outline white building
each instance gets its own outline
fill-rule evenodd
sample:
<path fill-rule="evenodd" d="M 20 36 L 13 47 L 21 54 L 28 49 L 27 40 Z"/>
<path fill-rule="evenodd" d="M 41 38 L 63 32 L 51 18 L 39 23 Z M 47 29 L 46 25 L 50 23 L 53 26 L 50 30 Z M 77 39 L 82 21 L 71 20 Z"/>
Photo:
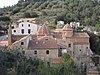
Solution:
<path fill-rule="evenodd" d="M 73 27 L 77 28 L 80 27 L 80 22 L 70 22 L 70 26 Z"/>
<path fill-rule="evenodd" d="M 17 27 L 13 29 L 12 30 L 12 34 L 15 35 L 27 35 L 31 34 L 32 35 L 36 34 L 38 26 L 36 25 L 38 24 L 34 24 L 29 22 L 23 22 L 19 23 Z"/>

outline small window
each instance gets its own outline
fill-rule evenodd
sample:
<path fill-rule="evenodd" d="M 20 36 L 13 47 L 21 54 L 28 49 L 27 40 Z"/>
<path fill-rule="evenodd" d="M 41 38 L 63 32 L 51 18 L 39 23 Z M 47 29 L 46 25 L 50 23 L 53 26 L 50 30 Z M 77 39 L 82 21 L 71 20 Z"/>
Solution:
<path fill-rule="evenodd" d="M 81 52 L 81 49 L 80 50 Z"/>
<path fill-rule="evenodd" d="M 24 42 L 21 42 L 21 45 L 24 45 Z"/>
<path fill-rule="evenodd" d="M 16 30 L 14 30 L 14 32 L 15 34 Z"/>
<path fill-rule="evenodd" d="M 68 44 L 68 47 L 71 47 L 71 44 Z"/>
<path fill-rule="evenodd" d="M 24 29 L 23 30 L 22 28 L 21 33 L 24 34 Z"/>
<path fill-rule="evenodd" d="M 34 54 L 37 54 L 37 51 L 34 51 Z"/>
<path fill-rule="evenodd" d="M 31 29 L 28 29 L 28 34 L 30 34 L 31 33 Z"/>
<path fill-rule="evenodd" d="M 88 49 L 88 47 L 85 48 Z"/>
<path fill-rule="evenodd" d="M 29 20 L 26 21 L 29 22 Z"/>
<path fill-rule="evenodd" d="M 22 26 L 23 28 L 23 23 Z"/>
<path fill-rule="evenodd" d="M 45 40 L 48 40 L 48 38 L 45 38 Z"/>
<path fill-rule="evenodd" d="M 48 51 L 47 49 L 46 54 L 49 54 L 49 50 Z"/>
<path fill-rule="evenodd" d="M 28 24 L 28 27 L 30 27 L 30 24 Z"/>

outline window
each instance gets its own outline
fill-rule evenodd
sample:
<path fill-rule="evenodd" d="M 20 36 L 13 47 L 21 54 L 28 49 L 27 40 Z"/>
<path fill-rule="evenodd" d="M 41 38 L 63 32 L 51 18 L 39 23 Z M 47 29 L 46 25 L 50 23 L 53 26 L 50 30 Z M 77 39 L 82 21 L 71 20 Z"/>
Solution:
<path fill-rule="evenodd" d="M 68 47 L 71 47 L 71 44 L 68 44 Z"/>
<path fill-rule="evenodd" d="M 49 50 L 48 51 L 47 49 L 46 54 L 49 54 Z"/>
<path fill-rule="evenodd" d="M 22 26 L 23 28 L 23 23 Z"/>
<path fill-rule="evenodd" d="M 45 38 L 45 40 L 48 40 L 48 38 Z"/>
<path fill-rule="evenodd" d="M 30 27 L 30 24 L 28 24 L 28 27 Z"/>
<path fill-rule="evenodd" d="M 24 34 L 24 29 L 23 30 L 22 28 L 21 33 Z"/>
<path fill-rule="evenodd" d="M 88 49 L 88 47 L 85 48 Z"/>
<path fill-rule="evenodd" d="M 24 45 L 24 42 L 21 42 L 21 45 Z"/>
<path fill-rule="evenodd" d="M 14 32 L 15 34 L 16 30 L 14 30 Z"/>
<path fill-rule="evenodd" d="M 81 49 L 80 50 L 81 52 Z"/>
<path fill-rule="evenodd" d="M 31 29 L 28 29 L 28 34 L 30 34 L 31 33 Z"/>
<path fill-rule="evenodd" d="M 37 51 L 34 51 L 34 54 L 37 54 Z"/>
<path fill-rule="evenodd" d="M 29 20 L 26 21 L 29 22 Z"/>

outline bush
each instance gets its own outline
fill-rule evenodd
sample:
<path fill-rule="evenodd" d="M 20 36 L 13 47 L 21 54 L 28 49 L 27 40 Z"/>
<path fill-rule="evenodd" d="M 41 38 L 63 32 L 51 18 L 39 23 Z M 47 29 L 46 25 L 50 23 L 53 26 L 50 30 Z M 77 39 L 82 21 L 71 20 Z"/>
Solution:
<path fill-rule="evenodd" d="M 0 16 L 0 21 L 10 21 L 11 19 L 10 18 L 6 16 L 2 16 L 1 18 Z"/>
<path fill-rule="evenodd" d="M 12 10 L 12 14 L 15 14 L 19 12 L 21 8 L 19 7 L 17 7 Z"/>
<path fill-rule="evenodd" d="M 24 18 L 31 18 L 38 17 L 37 13 L 35 12 L 25 12 L 23 15 Z"/>

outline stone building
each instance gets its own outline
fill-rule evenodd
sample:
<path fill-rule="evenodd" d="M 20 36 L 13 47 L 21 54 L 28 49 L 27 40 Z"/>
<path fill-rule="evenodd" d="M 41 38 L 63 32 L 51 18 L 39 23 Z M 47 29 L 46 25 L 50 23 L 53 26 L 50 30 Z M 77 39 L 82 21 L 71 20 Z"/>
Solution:
<path fill-rule="evenodd" d="M 49 61 L 53 59 L 57 59 L 57 60 L 61 59 L 63 53 L 67 53 L 73 58 L 76 63 L 77 64 L 86 63 L 87 61 L 87 53 L 90 49 L 89 37 L 87 33 L 85 32 L 75 32 L 72 27 L 68 24 L 67 24 L 61 29 L 56 29 L 55 31 L 51 32 L 49 28 L 45 25 L 43 25 L 40 27 L 38 29 L 36 33 L 37 34 L 23 35 L 11 35 L 13 43 L 12 41 L 12 47 L 22 47 L 25 52 L 26 56 L 31 57 L 35 57 L 40 58 L 40 59 Z M 9 39 L 10 41 L 10 38 Z"/>

